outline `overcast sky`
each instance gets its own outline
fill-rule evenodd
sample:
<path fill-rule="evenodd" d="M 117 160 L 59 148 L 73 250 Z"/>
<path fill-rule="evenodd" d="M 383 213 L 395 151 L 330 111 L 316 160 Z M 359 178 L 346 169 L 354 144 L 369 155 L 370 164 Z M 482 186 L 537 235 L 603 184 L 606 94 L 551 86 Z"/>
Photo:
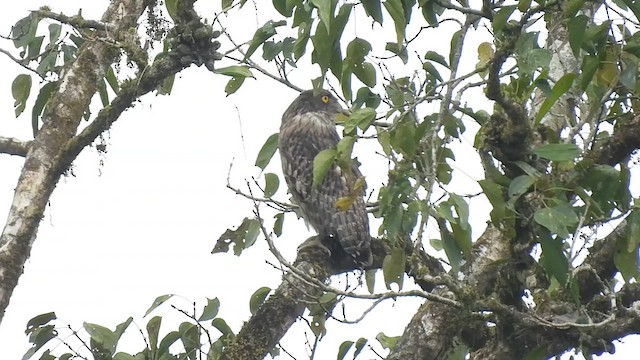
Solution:
<path fill-rule="evenodd" d="M 261 286 L 278 287 L 282 274 L 266 262 L 274 261 L 262 240 L 239 258 L 229 254 L 209 254 L 216 240 L 227 228 L 237 226 L 245 216 L 250 216 L 253 204 L 226 189 L 227 175 L 232 161 L 231 182 L 238 187 L 244 187 L 246 179 L 260 174 L 253 164 L 258 151 L 268 136 L 278 131 L 281 113 L 298 94 L 278 83 L 262 78 L 247 81 L 236 95 L 225 99 L 224 86 L 227 79 L 198 68 L 190 68 L 179 75 L 171 95 L 163 97 L 147 96 L 135 107 L 124 114 L 106 135 L 107 154 L 101 155 L 94 148 L 85 149 L 74 164 L 72 176 L 63 177 L 53 194 L 30 257 L 0 328 L 0 359 L 19 359 L 29 347 L 24 331 L 27 322 L 32 316 L 51 311 L 77 331 L 85 320 L 112 328 L 132 315 L 138 327 L 144 328 L 147 320 L 141 317 L 156 296 L 171 293 L 181 296 L 172 303 L 189 311 L 191 302 L 217 297 L 222 301 L 220 314 L 236 332 L 249 316 L 249 296 Z M 420 300 L 402 299 L 395 303 L 387 302 L 357 327 L 330 322 L 328 336 L 320 345 L 321 354 L 334 358 L 340 341 L 368 337 L 371 341 L 380 330 L 391 336 L 400 335 Z M 35 93 L 21 118 L 14 119 L 10 85 L 15 76 L 25 71 L 0 54 L 0 135 L 31 139 L 30 111 Z M 72 15 L 81 7 L 84 18 L 100 18 L 109 1 L 53 1 L 29 0 L 6 5 L 0 13 L 0 34 L 7 36 L 12 24 L 43 4 L 52 4 L 52 10 Z M 0 219 L 6 219 L 23 158 L 0 155 Z M 275 241 L 287 258 L 293 260 L 297 245 L 309 235 L 302 221 L 289 214 L 285 221 L 285 235 Z M 303 355 L 306 325 L 298 323 L 285 338 L 285 349 Z M 269 20 L 265 17 L 243 19 L 248 23 L 233 23 L 240 40 L 248 40 L 256 24 Z M 125 351 L 140 350 L 143 343 L 139 333 L 133 325 L 125 336 L 127 340 Z M 373 156 L 361 157 L 363 173 L 381 175 L 385 172 Z M 187 320 L 169 307 L 161 307 L 155 314 L 168 316 L 174 323 Z M 465 167 L 468 178 L 477 178 L 478 163 Z M 309 78 L 318 76 L 316 71 L 306 79 L 299 73 L 297 85 L 310 87 Z M 280 172 L 279 160 L 275 157 L 268 171 Z M 12 51 L 9 41 L 2 41 L 0 47 Z M 218 5 L 220 1 L 200 1 L 201 5 Z M 174 329 L 163 326 L 161 334 Z M 281 189 L 279 195 L 284 201 L 286 193 Z M 467 145 L 473 141 L 472 135 L 466 139 Z M 449 48 L 447 40 L 441 46 Z"/>

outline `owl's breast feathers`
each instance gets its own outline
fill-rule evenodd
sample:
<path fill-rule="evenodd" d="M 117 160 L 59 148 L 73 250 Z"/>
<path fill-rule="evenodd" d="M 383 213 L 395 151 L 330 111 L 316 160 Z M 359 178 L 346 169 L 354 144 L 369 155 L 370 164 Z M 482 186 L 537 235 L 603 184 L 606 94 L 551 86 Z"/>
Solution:
<path fill-rule="evenodd" d="M 341 210 L 336 207 L 336 200 L 351 195 L 357 178 L 361 176 L 356 166 L 344 171 L 338 164 L 333 164 L 320 184 L 313 186 L 313 164 L 315 156 L 322 150 L 335 147 L 340 139 L 331 116 L 324 112 L 309 112 L 290 116 L 285 113 L 280 130 L 279 146 L 286 183 L 305 219 L 327 241 L 338 242 L 343 249 L 354 258 L 359 265 L 368 265 L 372 259 L 369 247 L 370 239 L 368 221 L 363 196 L 358 196 L 348 208 Z"/>

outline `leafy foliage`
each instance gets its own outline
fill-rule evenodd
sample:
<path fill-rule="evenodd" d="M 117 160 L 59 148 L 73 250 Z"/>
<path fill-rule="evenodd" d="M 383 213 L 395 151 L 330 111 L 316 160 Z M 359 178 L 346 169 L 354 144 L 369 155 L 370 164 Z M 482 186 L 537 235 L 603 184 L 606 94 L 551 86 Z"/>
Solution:
<path fill-rule="evenodd" d="M 578 348 L 587 356 L 609 350 L 608 342 L 634 331 L 601 335 L 588 332 L 619 317 L 622 302 L 616 280 L 627 291 L 639 278 L 638 257 L 640 232 L 639 199 L 629 188 L 637 174 L 637 150 L 640 146 L 638 111 L 640 33 L 631 24 L 637 21 L 640 7 L 632 1 L 571 1 L 560 4 L 546 1 L 484 2 L 479 9 L 462 2 L 399 0 L 346 2 L 335 0 L 272 0 L 274 18 L 262 23 L 247 42 L 228 49 L 229 66 L 207 68 L 229 79 L 224 92 L 234 95 L 257 70 L 295 89 L 291 80 L 299 65 L 313 65 L 312 75 L 304 74 L 315 88 L 330 86 L 353 112 L 339 120 L 344 136 L 335 148 L 322 150 L 314 160 L 313 186 L 318 186 L 333 166 L 351 170 L 354 147 L 379 154 L 388 174 L 367 196 L 381 245 L 375 266 L 364 273 L 369 297 L 347 286 L 346 291 L 316 284 L 319 293 L 306 303 L 309 328 L 318 341 L 331 329 L 327 323 L 337 316 L 334 310 L 352 297 L 376 301 L 415 294 L 448 307 L 451 323 L 438 323 L 449 358 L 462 358 L 512 340 L 511 349 L 529 348 L 528 358 L 546 358 L 557 354 L 545 351 Z M 199 316 L 181 310 L 189 319 L 160 339 L 160 315 L 147 322 L 147 348 L 135 355 L 117 353 L 117 344 L 132 320 L 128 319 L 113 330 L 90 322 L 83 325 L 95 358 L 131 358 L 150 355 L 155 359 L 195 359 L 204 354 L 218 360 L 237 335 L 218 314 L 220 301 L 208 298 Z M 86 39 L 65 26 L 50 23 L 47 36 L 38 35 L 43 13 L 35 12 L 17 22 L 11 32 L 14 46 L 20 51 L 20 61 L 43 80 L 32 110 L 32 124 L 35 135 L 64 65 L 76 60 L 78 48 Z M 241 194 L 274 208 L 274 235 L 283 236 L 285 215 L 296 207 L 278 199 L 279 176 L 265 171 L 277 149 L 278 133 L 268 137 L 254 162 L 264 178 L 263 197 Z M 238 257 L 267 232 L 256 203 L 256 213 L 218 237 L 213 253 L 233 251 Z M 58 335 L 53 324 L 55 313 L 36 316 L 26 328 L 33 346 L 24 358 L 31 357 Z M 337 349 L 337 358 L 356 357 L 374 343 L 393 354 L 400 338 L 379 333 L 375 342 L 365 338 L 344 341 Z M 32 89 L 32 74 L 19 74 L 11 84 L 16 117 L 25 112 Z M 104 108 L 109 106 L 109 93 L 119 93 L 124 83 L 111 67 L 98 82 L 98 94 Z M 264 286 L 251 295 L 249 310 L 256 317 L 271 299 L 285 296 Z M 221 1 L 225 16 L 240 18 L 246 1 Z M 365 187 L 364 177 L 351 192 L 334 204 L 339 209 L 348 208 Z M 580 343 L 531 328 L 534 323 L 543 329 L 580 331 Z M 506 321 L 515 333 L 533 331 L 533 336 L 492 338 L 495 329 L 503 329 Z M 165 1 L 167 15 L 179 26 L 182 2 Z M 133 64 L 145 64 L 126 44 L 117 49 Z M 375 271 L 381 270 L 387 292 L 375 293 Z M 170 50 L 182 51 L 170 35 L 159 60 Z M 159 296 L 145 316 L 173 297 Z M 470 164 L 481 164 L 483 173 L 465 173 Z M 491 29 L 490 34 L 480 33 L 481 41 L 473 43 L 469 35 L 479 34 L 479 29 Z M 157 91 L 169 94 L 173 76 Z M 182 347 L 175 356 L 168 349 L 180 340 Z M 455 23 L 449 33 L 438 30 L 444 23 Z M 435 288 L 448 290 L 447 297 L 435 297 Z M 539 343 L 565 341 L 543 349 Z M 215 329 L 219 337 L 213 341 L 208 331 Z M 430 41 L 439 35 L 445 42 Z M 469 333 L 482 334 L 471 340 Z M 373 31 L 361 27 L 365 21 Z M 185 31 L 183 37 L 197 37 Z"/>

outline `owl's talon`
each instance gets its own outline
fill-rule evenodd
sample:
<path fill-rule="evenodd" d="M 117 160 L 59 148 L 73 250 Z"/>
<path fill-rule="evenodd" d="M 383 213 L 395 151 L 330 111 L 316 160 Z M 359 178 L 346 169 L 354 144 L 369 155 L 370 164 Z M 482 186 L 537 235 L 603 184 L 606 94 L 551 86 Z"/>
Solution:
<path fill-rule="evenodd" d="M 311 237 L 306 240 L 301 244 L 297 247 L 298 252 L 307 248 L 313 248 L 320 249 L 324 252 L 326 252 L 327 256 L 330 257 L 332 253 L 330 249 L 320 240 L 318 236 L 314 236 L 312 237 Z"/>

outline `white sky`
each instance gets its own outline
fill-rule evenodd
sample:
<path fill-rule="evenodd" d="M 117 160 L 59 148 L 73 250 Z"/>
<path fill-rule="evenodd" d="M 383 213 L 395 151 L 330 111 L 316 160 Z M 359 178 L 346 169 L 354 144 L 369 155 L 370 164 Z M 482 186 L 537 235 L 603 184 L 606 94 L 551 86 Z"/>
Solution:
<path fill-rule="evenodd" d="M 251 216 L 252 204 L 225 189 L 229 163 L 234 162 L 231 177 L 234 186 L 244 187 L 244 179 L 260 173 L 253 165 L 257 153 L 267 137 L 279 129 L 280 115 L 297 94 L 279 83 L 259 77 L 257 81 L 249 79 L 235 96 L 225 99 L 224 88 L 226 79 L 199 68 L 191 68 L 181 73 L 170 97 L 146 96 L 140 104 L 124 113 L 108 134 L 108 153 L 102 157 L 93 149 L 86 149 L 74 163 L 74 177 L 65 177 L 59 182 L 43 220 L 31 255 L 0 328 L 0 359 L 20 359 L 29 347 L 24 331 L 27 321 L 35 315 L 51 311 L 77 331 L 85 321 L 113 328 L 131 315 L 139 328 L 144 328 L 148 319 L 140 319 L 156 296 L 171 293 L 184 297 L 171 302 L 186 310 L 192 309 L 191 302 L 217 297 L 221 300 L 220 316 L 237 332 L 249 315 L 249 296 L 261 286 L 277 287 L 282 274 L 264 261 L 274 261 L 262 240 L 240 257 L 229 254 L 209 254 L 216 240 L 225 229 L 237 226 L 245 216 Z M 387 302 L 357 327 L 328 321 L 328 335 L 319 347 L 320 358 L 334 358 L 341 341 L 366 337 L 373 341 L 380 330 L 391 336 L 400 335 L 420 300 L 404 299 L 395 303 Z M 32 94 L 25 114 L 15 120 L 10 86 L 13 78 L 25 70 L 0 55 L 0 135 L 31 139 L 30 111 L 36 92 Z M 83 17 L 99 19 L 109 1 L 73 1 L 27 0 L 3 8 L 0 14 L 0 34 L 7 35 L 12 24 L 43 4 L 53 3 L 52 11 L 75 14 L 81 6 Z M 4 155 L 0 159 L 0 219 L 5 219 L 23 159 Z M 302 223 L 289 214 L 285 221 L 285 235 L 275 241 L 287 258 L 294 259 L 296 246 L 309 235 Z M 284 343 L 287 350 L 303 358 L 306 325 L 298 323 L 289 332 Z M 246 18 L 240 23 L 234 22 L 239 39 L 248 39 L 256 26 L 269 18 Z M 127 342 L 125 351 L 141 350 L 140 334 L 133 325 L 125 335 Z M 372 158 L 360 157 L 365 174 L 384 174 L 385 170 L 374 165 Z M 169 307 L 162 307 L 153 314 L 165 315 L 175 323 L 187 320 Z M 280 173 L 279 160 L 275 158 L 268 171 Z M 298 85 L 310 86 L 303 73 L 298 75 Z M 477 163 L 464 168 L 467 173 L 477 173 Z M 219 5 L 219 1 L 199 1 L 200 5 Z M 12 44 L 3 40 L 0 47 L 11 51 Z M 174 329 L 163 325 L 161 335 Z M 279 198 L 287 199 L 282 188 Z M 309 78 L 318 76 L 315 68 Z M 448 39 L 441 46 L 448 49 Z"/>

